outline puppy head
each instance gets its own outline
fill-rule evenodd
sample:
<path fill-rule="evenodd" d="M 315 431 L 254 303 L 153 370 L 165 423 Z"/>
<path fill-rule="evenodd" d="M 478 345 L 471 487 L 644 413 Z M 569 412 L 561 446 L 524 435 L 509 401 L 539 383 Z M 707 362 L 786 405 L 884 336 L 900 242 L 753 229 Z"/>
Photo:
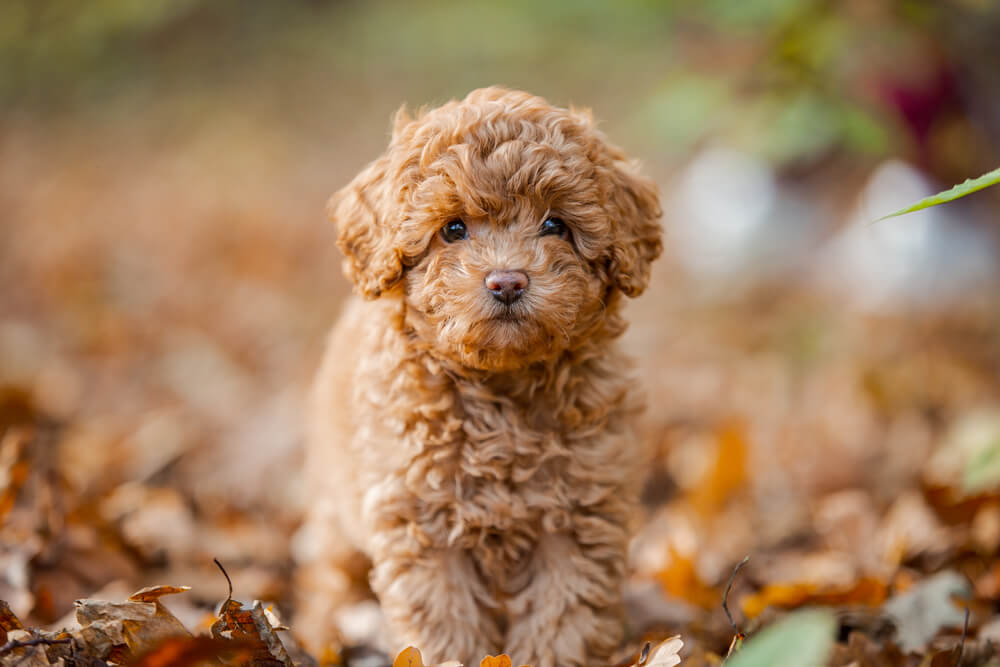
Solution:
<path fill-rule="evenodd" d="M 500 88 L 486 88 L 414 118 L 399 110 L 388 150 L 331 199 L 327 211 L 338 226 L 338 245 L 346 256 L 345 273 L 368 299 L 396 290 L 407 303 L 408 320 L 421 342 L 436 354 L 480 370 L 510 370 L 557 355 L 599 331 L 620 293 L 635 297 L 647 287 L 651 263 L 661 252 L 658 197 L 655 184 L 639 176 L 620 150 L 609 144 L 586 113 L 552 107 L 541 98 Z"/>

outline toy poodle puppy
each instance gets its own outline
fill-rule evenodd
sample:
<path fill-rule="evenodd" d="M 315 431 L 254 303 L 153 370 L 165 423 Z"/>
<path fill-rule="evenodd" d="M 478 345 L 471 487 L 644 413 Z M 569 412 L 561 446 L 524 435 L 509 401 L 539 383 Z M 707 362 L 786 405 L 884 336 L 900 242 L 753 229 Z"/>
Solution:
<path fill-rule="evenodd" d="M 361 552 L 371 560 L 370 580 L 397 646 L 416 645 L 429 662 L 456 659 L 475 665 L 485 654 L 506 651 L 518 663 L 540 667 L 598 665 L 617 647 L 623 635 L 622 590 L 630 525 L 637 512 L 645 453 L 629 428 L 641 406 L 616 341 L 625 328 L 622 296 L 637 297 L 649 282 L 651 264 L 662 251 L 657 190 L 596 127 L 588 113 L 555 107 L 527 93 L 491 87 L 413 117 L 399 111 L 388 150 L 329 200 L 328 214 L 337 225 L 345 272 L 358 291 L 332 332 L 313 395 L 307 453 L 311 509 L 307 526 L 317 547 L 305 565 L 313 582 L 333 582 L 325 592 L 315 588 L 304 596 L 319 599 L 304 614 L 324 613 Z"/>

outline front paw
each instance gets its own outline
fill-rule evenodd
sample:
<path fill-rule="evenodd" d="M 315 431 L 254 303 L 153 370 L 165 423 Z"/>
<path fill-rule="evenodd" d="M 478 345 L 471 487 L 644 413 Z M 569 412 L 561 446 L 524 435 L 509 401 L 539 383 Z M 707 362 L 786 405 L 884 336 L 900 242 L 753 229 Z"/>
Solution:
<path fill-rule="evenodd" d="M 613 610 L 596 610 L 586 605 L 575 606 L 571 609 L 557 601 L 540 601 L 541 608 L 527 618 L 517 621 L 512 627 L 507 639 L 507 648 L 516 664 L 526 664 L 532 667 L 590 667 L 607 664 L 612 653 L 619 645 L 624 635 L 624 623 L 621 615 Z"/>

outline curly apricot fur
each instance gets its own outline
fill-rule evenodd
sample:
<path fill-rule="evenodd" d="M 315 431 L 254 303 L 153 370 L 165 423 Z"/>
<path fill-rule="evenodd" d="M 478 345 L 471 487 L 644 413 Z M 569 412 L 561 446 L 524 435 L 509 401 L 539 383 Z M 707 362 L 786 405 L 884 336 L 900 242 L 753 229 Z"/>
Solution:
<path fill-rule="evenodd" d="M 338 227 L 345 272 L 363 298 L 353 298 L 332 333 L 314 392 L 307 448 L 313 507 L 307 527 L 332 547 L 304 566 L 319 580 L 343 582 L 329 573 L 346 567 L 352 547 L 372 559 L 371 581 L 398 645 L 416 644 L 430 662 L 456 658 L 470 664 L 501 650 L 534 667 L 595 665 L 606 659 L 622 637 L 621 597 L 630 524 L 636 515 L 646 453 L 629 429 L 641 406 L 615 340 L 624 330 L 621 295 L 638 296 L 648 284 L 651 263 L 661 252 L 658 192 L 595 127 L 588 113 L 557 108 L 530 94 L 492 87 L 412 117 L 400 110 L 388 150 L 331 199 L 328 212 Z M 484 288 L 485 275 L 495 269 L 524 271 L 530 281 L 521 299 L 505 307 Z M 437 232 L 455 218 L 466 222 L 469 238 L 448 243 Z M 566 238 L 538 233 L 547 216 L 563 219 L 571 232 Z"/>

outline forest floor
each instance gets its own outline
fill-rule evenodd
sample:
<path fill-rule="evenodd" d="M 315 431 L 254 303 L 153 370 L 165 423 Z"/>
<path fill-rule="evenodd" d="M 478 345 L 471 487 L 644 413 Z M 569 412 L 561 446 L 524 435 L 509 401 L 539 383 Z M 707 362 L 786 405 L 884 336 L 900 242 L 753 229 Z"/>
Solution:
<path fill-rule="evenodd" d="M 280 621 L 291 624 L 294 535 L 305 503 L 301 483 L 301 406 L 324 336 L 348 290 L 322 209 L 326 195 L 360 165 L 328 165 L 317 147 L 295 146 L 227 117 L 192 128 L 10 123 L 0 141 L 0 203 L 5 219 L 0 255 L 0 585 L 0 658 L 6 664 L 99 664 L 132 660 L 163 638 L 187 631 L 203 638 L 165 643 L 144 664 L 193 661 L 224 652 L 230 661 L 320 661 L 350 665 L 391 664 L 391 657 L 378 654 L 378 612 L 374 601 L 354 608 L 343 643 L 308 657 L 291 629 L 271 632 Z M 667 257 L 658 269 L 652 290 L 629 310 L 632 326 L 624 341 L 646 386 L 650 407 L 640 433 L 662 452 L 646 493 L 646 520 L 633 545 L 627 594 L 629 638 L 616 660 L 633 665 L 645 642 L 681 636 L 683 665 L 719 665 L 739 632 L 751 638 L 800 607 L 825 607 L 834 613 L 836 642 L 826 664 L 839 666 L 1000 665 L 1000 312 L 988 306 L 942 312 L 861 314 L 809 291 L 773 286 L 700 302 Z M 730 578 L 729 621 L 721 603 Z M 340 151 L 351 148 L 349 133 L 339 139 Z"/>

